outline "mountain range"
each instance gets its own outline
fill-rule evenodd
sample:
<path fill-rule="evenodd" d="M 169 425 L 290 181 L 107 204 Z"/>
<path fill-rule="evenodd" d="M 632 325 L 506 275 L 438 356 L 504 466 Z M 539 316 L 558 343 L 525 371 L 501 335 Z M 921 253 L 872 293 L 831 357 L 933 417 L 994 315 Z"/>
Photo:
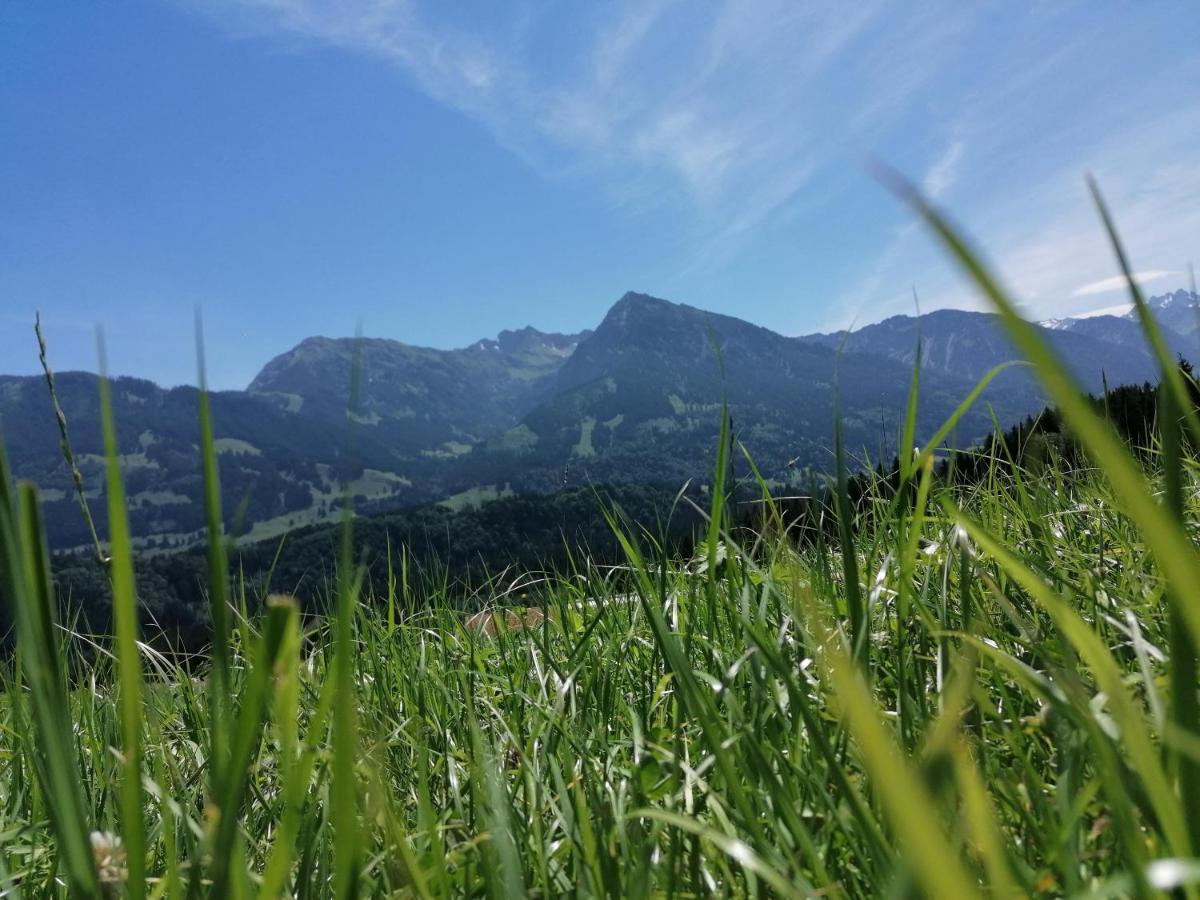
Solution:
<path fill-rule="evenodd" d="M 918 349 L 922 369 L 917 439 L 930 435 L 989 370 L 1017 357 L 994 315 L 953 310 L 893 317 L 853 332 L 788 337 L 739 319 L 632 292 L 615 304 L 595 329 L 567 336 L 523 328 L 452 351 L 416 347 L 395 340 L 310 338 L 266 364 L 245 391 L 216 392 L 212 400 L 226 514 L 231 528 L 245 539 L 266 538 L 334 516 L 344 488 L 366 512 L 432 502 L 458 506 L 513 492 L 549 492 L 587 484 L 640 483 L 677 487 L 690 479 L 703 482 L 711 470 L 723 402 L 728 404 L 735 433 L 774 488 L 800 487 L 831 466 L 835 413 L 840 415 L 846 445 L 860 461 L 892 456 Z M 134 533 L 143 549 L 183 546 L 199 538 L 202 522 L 196 391 L 126 377 L 114 379 L 114 403 Z M 52 543 L 59 549 L 85 545 L 88 538 L 59 449 L 55 419 L 43 378 L 0 376 L 0 422 L 14 472 L 41 485 Z M 1098 316 L 1042 322 L 1043 332 L 1086 390 L 1154 380 L 1156 368 L 1137 323 L 1132 317 Z M 96 375 L 71 371 L 57 376 L 57 389 L 98 524 L 104 493 Z M 959 426 L 954 440 L 964 446 L 990 431 L 994 415 L 1004 424 L 1038 411 L 1045 402 L 1027 369 L 1002 372 Z M 1178 291 L 1150 300 L 1174 353 L 1200 359 L 1200 303 L 1192 292 Z"/>

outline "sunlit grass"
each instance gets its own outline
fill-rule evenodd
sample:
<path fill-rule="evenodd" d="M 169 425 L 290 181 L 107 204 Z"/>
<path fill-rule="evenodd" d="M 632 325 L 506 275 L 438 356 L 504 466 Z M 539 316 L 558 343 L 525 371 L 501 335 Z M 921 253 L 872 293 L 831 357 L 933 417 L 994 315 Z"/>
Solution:
<path fill-rule="evenodd" d="M 78 643 L 57 622 L 35 492 L 0 473 L 0 584 L 19 621 L 18 651 L 0 673 L 0 892 L 10 896 L 552 896 L 568 894 L 624 896 L 1152 896 L 1166 890 L 1200 896 L 1195 775 L 1200 753 L 1194 677 L 1200 564 L 1194 541 L 1200 509 L 1184 387 L 1165 356 L 1161 439 L 1147 459 L 1134 459 L 1075 387 L 984 266 L 938 214 L 912 199 L 995 306 L 1096 465 L 1074 472 L 1055 462 L 1032 473 L 996 458 L 979 483 L 955 487 L 933 476 L 934 443 L 901 462 L 899 489 L 882 484 L 852 505 L 843 471 L 833 485 L 837 524 L 799 545 L 767 497 L 758 533 L 732 529 L 722 483 L 734 451 L 723 423 L 707 527 L 694 560 L 672 559 L 651 535 L 610 513 L 628 560 L 617 572 L 580 563 L 536 589 L 545 613 L 526 627 L 469 628 L 441 582 L 412 570 L 399 547 L 387 596 L 365 595 L 349 529 L 321 616 L 302 620 L 290 598 L 273 597 L 255 621 L 243 612 L 261 605 L 231 587 L 221 536 L 217 465 L 207 407 L 202 407 L 215 645 L 207 663 L 184 667 L 135 640 L 130 550 L 119 506 L 110 511 L 117 639 L 85 667 Z M 138 858 L 99 869 L 93 832 Z M 109 497 L 121 497 L 119 467 L 111 465 Z"/>

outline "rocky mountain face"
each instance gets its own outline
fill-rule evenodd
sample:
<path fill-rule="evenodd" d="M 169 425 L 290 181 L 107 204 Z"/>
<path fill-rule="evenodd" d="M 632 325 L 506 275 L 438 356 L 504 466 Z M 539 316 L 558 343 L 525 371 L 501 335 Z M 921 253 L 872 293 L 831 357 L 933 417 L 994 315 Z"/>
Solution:
<path fill-rule="evenodd" d="M 1163 326 L 1180 335 L 1188 336 L 1200 331 L 1200 296 L 1196 292 L 1180 289 L 1173 292 L 1149 298 L 1147 303 Z M 1124 317 L 1136 322 L 1136 313 L 1131 311 Z"/>
<path fill-rule="evenodd" d="M 932 433 L 985 373 L 1016 356 L 993 315 L 955 311 L 895 317 L 852 333 L 787 337 L 745 321 L 630 292 L 615 304 L 594 331 L 565 336 L 524 328 L 456 350 L 423 349 L 392 340 L 312 338 L 267 363 L 245 392 L 221 392 L 212 397 L 228 525 L 247 538 L 264 538 L 335 516 L 344 486 L 367 512 L 442 500 L 462 505 L 507 491 L 554 491 L 566 486 L 621 482 L 675 486 L 709 477 L 723 402 L 728 404 L 736 436 L 774 486 L 803 485 L 812 472 L 830 469 L 834 414 L 840 414 L 847 445 L 860 459 L 892 455 L 919 341 L 922 366 L 918 437 Z M 115 381 L 116 410 L 134 529 L 144 548 L 183 545 L 197 538 L 202 522 L 196 391 L 125 378 Z M 58 547 L 80 546 L 86 539 L 42 378 L 0 377 L 0 419 L 15 473 L 42 485 L 52 539 Z M 1155 368 L 1136 323 L 1127 318 L 1097 317 L 1056 321 L 1045 333 L 1087 389 L 1155 379 Z M 96 378 L 80 372 L 59 375 L 58 388 L 98 523 L 104 522 Z M 1003 422 L 1037 411 L 1044 401 L 1029 373 L 1010 369 L 995 379 L 985 398 Z M 1164 325 L 1196 313 L 1196 296 L 1178 292 L 1151 301 Z M 985 434 L 992 421 L 981 404 L 959 426 L 956 440 L 965 444 Z M 1171 348 L 1193 359 L 1200 334 L 1169 329 Z"/>
<path fill-rule="evenodd" d="M 1168 345 L 1174 354 L 1193 360 L 1200 358 L 1200 297 L 1191 291 L 1179 290 L 1147 299 L 1147 303 L 1163 331 Z M 1122 316 L 1104 315 L 1050 320 L 1041 324 L 1052 331 L 1086 335 L 1107 343 L 1127 348 L 1143 348 L 1146 343 L 1141 331 L 1136 312 L 1132 310 Z"/>
<path fill-rule="evenodd" d="M 974 382 L 985 376 L 994 367 L 1017 357 L 997 315 L 944 309 L 919 317 L 897 316 L 852 332 L 817 335 L 807 338 L 831 347 L 843 346 L 849 351 L 879 355 L 911 365 L 915 359 L 919 342 L 923 369 L 958 376 Z M 1154 380 L 1156 367 L 1137 322 L 1114 318 L 1115 327 L 1098 319 L 1057 320 L 1052 327 L 1043 326 L 1045 335 L 1061 359 L 1065 361 L 1085 390 L 1100 393 L 1105 379 L 1112 385 Z M 1041 396 L 1031 374 L 1023 372 L 1005 372 L 1006 392 L 1027 397 Z M 1182 352 L 1186 342 L 1176 334 L 1171 336 Z"/>
<path fill-rule="evenodd" d="M 547 334 L 527 328 L 503 332 L 494 340 L 482 340 L 466 348 L 446 351 L 412 346 L 394 340 L 309 338 L 292 350 L 270 361 L 252 382 L 247 392 L 289 411 L 331 423 L 344 422 L 348 413 L 374 436 L 385 440 L 401 455 L 452 455 L 492 433 L 512 425 L 543 397 L 557 371 L 588 333 L 573 335 Z M 356 396 L 355 409 L 351 410 L 351 396 Z"/>
<path fill-rule="evenodd" d="M 904 408 L 912 366 L 886 356 L 852 351 L 841 356 L 820 342 L 786 337 L 746 322 L 640 294 L 628 294 L 615 305 L 595 331 L 559 369 L 551 394 L 514 427 L 479 447 L 471 463 L 475 473 L 499 480 L 505 473 L 523 487 L 545 490 L 580 480 L 620 482 L 650 478 L 662 483 L 678 483 L 707 474 L 713 460 L 723 400 L 728 404 L 736 435 L 752 454 L 761 473 L 775 484 L 800 482 L 811 469 L 828 469 L 835 411 L 840 408 L 848 446 L 871 453 L 893 452 L 898 413 Z M 921 430 L 932 431 L 971 388 L 958 374 L 930 373 L 922 393 Z M 988 428 L 981 410 L 964 424 L 974 438 Z M 1011 407 L 998 393 L 1001 408 Z"/>

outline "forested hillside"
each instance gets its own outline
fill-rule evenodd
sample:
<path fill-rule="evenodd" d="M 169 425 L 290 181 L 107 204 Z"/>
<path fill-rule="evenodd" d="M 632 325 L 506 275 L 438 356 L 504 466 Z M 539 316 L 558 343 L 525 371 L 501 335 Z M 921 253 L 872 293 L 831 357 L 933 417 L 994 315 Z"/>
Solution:
<path fill-rule="evenodd" d="M 522 328 L 459 350 L 432 350 L 390 340 L 310 339 L 266 365 L 247 390 L 212 395 L 228 530 L 251 543 L 336 518 L 344 484 L 364 512 L 379 512 L 444 501 L 458 507 L 514 493 L 547 493 L 594 484 L 640 484 L 669 488 L 706 479 L 722 401 L 728 403 L 735 432 L 772 486 L 797 488 L 830 468 L 835 417 L 853 457 L 875 463 L 896 453 L 895 437 L 917 351 L 921 347 L 922 385 L 915 437 L 922 441 L 992 368 L 1019 357 L 991 314 L 953 311 L 890 318 L 852 333 L 790 338 L 738 319 L 631 292 L 616 303 L 595 330 L 567 336 Z M 190 546 L 200 538 L 197 391 L 187 388 L 162 389 L 144 380 L 119 378 L 114 393 L 122 460 L 131 496 L 131 528 L 143 551 Z M 6 432 L 15 473 L 42 486 L 50 538 L 57 549 L 85 546 L 91 539 L 78 514 L 70 472 L 58 450 L 60 436 L 46 382 L 40 378 L 0 377 L 0 425 Z M 1047 322 L 1042 332 L 1088 391 L 1154 379 L 1154 365 L 1137 325 L 1124 317 Z M 56 387 L 89 499 L 103 507 L 97 379 L 89 374 L 58 374 Z M 1039 411 L 1045 398 L 1026 370 L 1011 367 L 997 377 L 951 436 L 960 448 L 984 437 L 996 419 L 1007 423 Z M 1178 292 L 1150 301 L 1157 314 L 1175 323 L 1197 307 L 1194 295 Z M 1184 353 L 1198 338 L 1165 329 L 1172 352 Z"/>

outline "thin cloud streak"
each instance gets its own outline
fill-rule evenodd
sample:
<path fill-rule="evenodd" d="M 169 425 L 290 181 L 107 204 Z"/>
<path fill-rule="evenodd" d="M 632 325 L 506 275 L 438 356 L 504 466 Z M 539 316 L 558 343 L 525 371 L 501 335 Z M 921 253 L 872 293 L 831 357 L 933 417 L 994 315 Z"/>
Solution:
<path fill-rule="evenodd" d="M 1093 318 L 1103 316 L 1123 316 L 1132 310 L 1132 303 L 1122 303 L 1078 313 L 1073 317 L 1078 318 Z"/>
<path fill-rule="evenodd" d="M 712 247 L 743 239 L 831 170 L 852 170 L 955 50 L 954 34 L 968 26 L 970 16 L 945 10 L 914 13 L 884 1 L 859 4 L 851 14 L 842 5 L 798 5 L 782 0 L 754 4 L 724 3 L 708 16 L 670 0 L 619 5 L 616 23 L 583 32 L 576 65 L 545 66 L 536 38 L 514 39 L 433 20 L 429 7 L 404 0 L 360 0 L 329 5 L 311 0 L 190 0 L 191 4 L 239 34 L 300 39 L 376 56 L 400 68 L 426 94 L 486 124 L 500 142 L 548 176 L 595 176 L 633 213 L 683 205 L 696 261 L 712 261 Z M 827 96 L 851 89 L 854 109 L 829 108 Z M 955 159 L 936 178 L 951 182 Z M 861 71 L 851 87 L 844 76 L 851 69 Z M 663 190 L 664 174 L 674 189 Z M 672 41 L 682 31 L 690 40 Z"/>
<path fill-rule="evenodd" d="M 1093 143 L 1075 148 L 1070 159 L 1038 174 L 1019 146 L 1000 154 L 1007 167 L 1028 167 L 1031 174 L 994 182 L 980 181 L 954 205 L 954 217 L 966 226 L 1033 319 L 1056 318 L 1088 312 L 1090 305 L 1078 302 L 1126 286 L 1084 183 L 1084 172 L 1093 171 L 1105 193 L 1131 259 L 1139 266 L 1140 280 L 1168 289 L 1183 284 L 1182 268 L 1196 253 L 1195 235 L 1200 235 L 1200 165 L 1195 164 L 1194 136 L 1200 128 L 1200 108 L 1148 111 L 1136 127 L 1105 133 Z M 876 317 L 907 311 L 906 285 L 916 282 L 924 309 L 981 307 L 981 302 L 920 228 L 911 224 L 896 231 L 891 242 L 878 254 L 859 283 L 841 298 L 842 307 Z M 955 129 L 975 145 L 970 126 L 960 123 Z M 996 135 L 994 123 L 985 124 L 989 137 Z"/>
<path fill-rule="evenodd" d="M 1084 285 L 1074 290 L 1071 294 L 1073 298 L 1097 295 L 1128 289 L 1128 280 L 1122 275 L 1095 281 Z M 1132 278 L 1139 286 L 1182 274 L 1172 270 L 1151 270 L 1133 273 Z"/>
<path fill-rule="evenodd" d="M 423 93 L 487 126 L 497 140 L 549 179 L 595 180 L 628 217 L 672 215 L 679 255 L 670 265 L 681 282 L 721 270 L 773 223 L 795 223 L 810 233 L 821 232 L 823 209 L 864 202 L 859 160 L 903 144 L 914 123 L 926 137 L 919 152 L 896 162 L 916 173 L 931 199 L 954 197 L 954 212 L 972 226 L 1031 310 L 1045 316 L 1070 314 L 1077 292 L 1111 277 L 1111 258 L 1080 188 L 1082 171 L 1090 167 L 1112 190 L 1119 221 L 1147 272 L 1174 272 L 1188 260 L 1184 238 L 1194 233 L 1200 190 L 1187 148 L 1199 124 L 1194 109 L 1166 115 L 1150 94 L 1113 96 L 1083 89 L 1087 80 L 1073 78 L 1106 39 L 1102 22 L 1064 32 L 1045 25 L 1008 36 L 1008 49 L 1025 56 L 1018 75 L 1012 53 L 973 61 L 962 57 L 973 29 L 997 29 L 994 15 L 968 4 L 912 8 L 882 0 L 857 5 L 849 15 L 843 5 L 799 5 L 782 0 L 697 8 L 671 0 L 618 3 L 603 13 L 578 12 L 569 36 L 543 25 L 550 7 L 520 2 L 504 11 L 522 24 L 453 20 L 442 8 L 412 0 L 180 0 L 210 15 L 235 33 L 333 46 L 378 57 L 402 71 Z M 834 306 L 865 319 L 907 309 L 914 282 L 927 308 L 980 306 L 952 276 L 919 230 L 892 208 L 874 248 Z M 1039 102 L 1049 94 L 1070 105 L 1072 116 L 1095 127 L 1086 134 Z M 1169 73 L 1181 84 L 1199 73 L 1186 59 Z M 954 93 L 941 97 L 951 76 Z"/>
<path fill-rule="evenodd" d="M 958 179 L 965 146 L 964 141 L 958 140 L 949 145 L 944 153 L 928 170 L 923 181 L 923 186 L 926 194 L 933 199 L 939 199 Z"/>

